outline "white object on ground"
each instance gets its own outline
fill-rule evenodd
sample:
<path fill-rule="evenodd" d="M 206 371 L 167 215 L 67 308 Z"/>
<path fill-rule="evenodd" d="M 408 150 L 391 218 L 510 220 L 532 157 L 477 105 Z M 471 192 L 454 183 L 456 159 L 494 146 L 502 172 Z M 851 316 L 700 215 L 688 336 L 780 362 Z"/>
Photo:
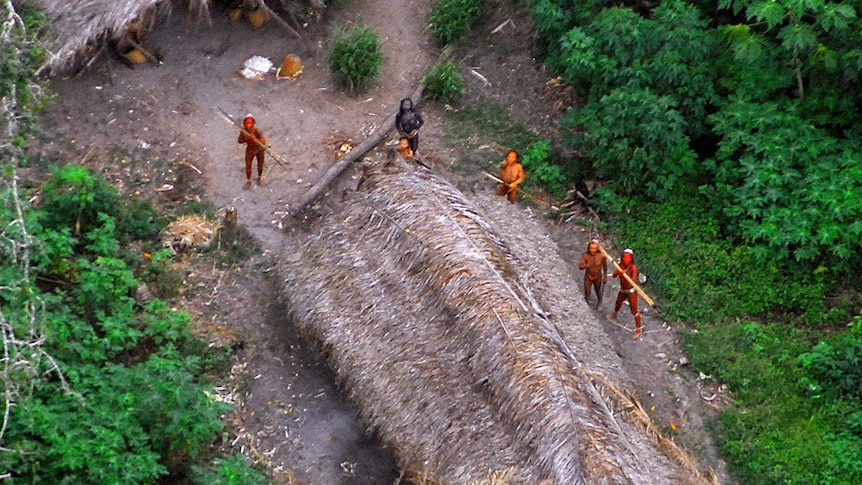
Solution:
<path fill-rule="evenodd" d="M 243 77 L 247 79 L 262 80 L 265 74 L 266 74 L 271 70 L 273 63 L 267 58 L 260 56 L 254 56 L 244 61 L 243 68 L 240 73 Z"/>

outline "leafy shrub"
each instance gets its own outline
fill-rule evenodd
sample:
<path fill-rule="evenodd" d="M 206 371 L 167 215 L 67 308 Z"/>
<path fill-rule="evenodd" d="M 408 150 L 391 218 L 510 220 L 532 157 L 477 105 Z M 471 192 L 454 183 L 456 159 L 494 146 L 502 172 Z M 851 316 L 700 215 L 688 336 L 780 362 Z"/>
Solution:
<path fill-rule="evenodd" d="M 822 341 L 813 347 L 811 352 L 801 354 L 798 359 L 801 365 L 810 372 L 817 382 L 816 391 L 824 392 L 841 397 L 846 397 L 858 399 L 862 398 L 862 317 L 858 317 L 849 325 L 850 331 L 844 334 L 838 339 L 833 339 L 832 344 L 828 341 Z"/>
<path fill-rule="evenodd" d="M 15 406 L 8 410 L 9 421 L 0 456 L 0 468 L 29 483 L 153 483 L 169 475 L 180 475 L 206 453 L 224 424 L 219 418 L 229 407 L 210 397 L 211 388 L 202 375 L 218 364 L 188 331 L 189 315 L 172 310 L 158 298 L 140 307 L 128 294 L 138 285 L 132 270 L 120 256 L 118 221 L 112 214 L 128 215 L 116 192 L 98 177 L 76 167 L 55 172 L 45 186 L 57 190 L 47 195 L 45 205 L 25 215 L 26 229 L 34 237 L 41 263 L 33 265 L 29 274 L 9 269 L 0 272 L 0 287 L 16 290 L 0 292 L 3 309 L 0 317 L 37 323 L 21 336 L 32 338 L 39 337 L 45 353 L 33 353 L 28 364 L 33 373 L 6 373 L 3 384 L 8 391 L 26 386 L 28 393 L 15 392 Z M 37 279 L 52 282 L 51 293 L 42 293 L 34 283 Z M 0 214 L 4 220 L 17 215 L 4 204 Z M 5 226 L 19 229 L 18 237 L 24 234 L 19 221 Z M 44 228 L 46 221 L 60 225 L 56 230 Z M 4 263 L 13 263 L 3 247 Z M 79 218 L 77 224 L 64 219 L 70 215 Z M 6 232 L 3 241 L 11 241 L 12 232 Z"/>
<path fill-rule="evenodd" d="M 166 299 L 172 299 L 179 295 L 180 287 L 183 281 L 183 274 L 182 270 L 175 266 L 172 261 L 173 253 L 170 249 L 164 248 L 152 254 L 150 260 L 144 264 L 141 278 L 144 282 L 149 284 L 159 298 Z"/>
<path fill-rule="evenodd" d="M 686 133 L 686 122 L 677 108 L 675 98 L 668 96 L 659 96 L 647 89 L 626 86 L 613 91 L 599 99 L 592 99 L 581 109 L 572 111 L 566 116 L 565 124 L 572 127 L 581 126 L 589 128 L 572 132 L 565 138 L 571 143 L 582 148 L 594 167 L 596 176 L 602 179 L 614 182 L 618 192 L 625 194 L 644 194 L 660 200 L 668 197 L 677 185 L 694 171 L 696 154 L 689 146 L 690 140 Z"/>
<path fill-rule="evenodd" d="M 454 61 L 448 60 L 436 65 L 424 74 L 422 81 L 425 86 L 424 96 L 430 99 L 446 103 L 452 103 L 462 95 L 465 85 L 458 71 L 458 66 Z"/>
<path fill-rule="evenodd" d="M 551 152 L 550 140 L 545 139 L 537 142 L 530 146 L 524 153 L 522 157 L 522 164 L 531 179 L 537 180 L 547 192 L 556 197 L 562 196 L 565 192 L 565 186 L 566 178 L 562 173 L 561 169 L 550 160 Z"/>
<path fill-rule="evenodd" d="M 807 400 L 801 390 L 802 369 L 796 365 L 797 357 L 809 348 L 806 334 L 783 324 L 762 325 L 752 322 L 741 322 L 703 329 L 684 338 L 683 346 L 697 368 L 733 389 L 736 404 L 720 415 L 722 447 L 737 478 L 740 483 L 782 484 L 791 482 L 806 483 L 856 483 L 862 476 L 857 459 L 862 453 L 862 439 L 846 431 L 854 416 L 862 415 L 859 403 L 838 405 Z"/>
<path fill-rule="evenodd" d="M 334 34 L 332 45 L 328 54 L 328 61 L 330 70 L 338 83 L 350 91 L 361 91 L 370 87 L 378 75 L 383 59 L 380 42 L 376 33 L 371 29 L 356 26 L 349 31 L 342 29 L 337 29 Z"/>
<path fill-rule="evenodd" d="M 735 221 L 743 236 L 758 243 L 757 253 L 760 259 L 792 257 L 798 261 L 848 260 L 862 254 L 862 167 L 858 162 L 862 156 L 855 141 L 847 142 L 834 138 L 798 115 L 793 105 L 737 101 L 729 103 L 711 118 L 722 138 L 715 160 L 716 186 L 715 204 L 724 208 L 725 214 Z"/>
<path fill-rule="evenodd" d="M 487 0 L 438 0 L 429 13 L 429 20 L 432 26 L 432 31 L 439 46 L 444 46 L 454 41 L 463 39 L 470 30 L 473 23 L 485 5 Z"/>
<path fill-rule="evenodd" d="M 202 485 L 264 485 L 268 483 L 264 474 L 251 466 L 246 458 L 238 453 L 225 458 L 215 460 L 215 467 L 209 468 L 193 467 L 192 483 Z"/>
<path fill-rule="evenodd" d="M 39 221 L 42 226 L 55 230 L 68 227 L 75 236 L 85 231 L 90 231 L 100 225 L 100 213 L 116 219 L 117 238 L 119 243 L 151 236 L 156 232 L 152 224 L 153 210 L 147 201 L 134 201 L 127 205 L 114 188 L 101 177 L 85 167 L 74 165 L 68 165 L 62 168 L 52 167 L 52 176 L 42 187 L 44 199 Z"/>
<path fill-rule="evenodd" d="M 572 130 L 566 138 L 567 142 L 584 151 L 599 177 L 616 183 L 616 191 L 625 195 L 644 194 L 659 200 L 666 198 L 680 181 L 694 179 L 702 174 L 692 144 L 710 133 L 705 117 L 716 101 L 716 57 L 718 36 L 704 30 L 705 22 L 700 18 L 696 9 L 678 2 L 666 2 L 654 10 L 655 19 L 646 19 L 627 9 L 612 8 L 603 11 L 588 25 L 571 29 L 560 37 L 559 60 L 566 82 L 588 93 L 584 106 L 569 112 L 563 124 Z"/>

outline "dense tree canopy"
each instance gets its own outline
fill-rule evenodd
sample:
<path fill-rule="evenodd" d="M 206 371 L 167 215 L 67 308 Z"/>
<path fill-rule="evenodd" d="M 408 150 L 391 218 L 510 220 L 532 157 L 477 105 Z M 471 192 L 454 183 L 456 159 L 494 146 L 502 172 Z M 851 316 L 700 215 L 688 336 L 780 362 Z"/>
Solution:
<path fill-rule="evenodd" d="M 858 5 L 851 2 L 726 0 L 715 5 L 669 0 L 650 10 L 614 7 L 595 1 L 574 2 L 532 1 L 539 29 L 546 40 L 548 58 L 567 81 L 585 93 L 585 103 L 568 113 L 569 142 L 583 152 L 597 175 L 614 182 L 617 193 L 665 201 L 674 191 L 697 190 L 710 199 L 716 214 L 731 231 L 767 250 L 802 261 L 828 260 L 845 261 L 861 254 L 862 180 L 857 174 L 862 153 L 858 147 L 862 114 L 858 106 L 862 57 L 858 42 L 860 27 Z"/>

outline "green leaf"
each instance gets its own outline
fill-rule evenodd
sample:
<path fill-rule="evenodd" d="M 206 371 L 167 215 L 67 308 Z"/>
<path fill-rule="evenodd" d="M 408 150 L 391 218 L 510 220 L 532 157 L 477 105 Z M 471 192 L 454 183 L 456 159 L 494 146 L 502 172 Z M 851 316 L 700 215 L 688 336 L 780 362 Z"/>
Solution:
<path fill-rule="evenodd" d="M 775 0 L 763 0 L 753 2 L 746 10 L 747 20 L 754 20 L 758 22 L 765 22 L 770 29 L 782 23 L 787 15 L 787 12 L 782 4 Z"/>
<path fill-rule="evenodd" d="M 818 39 L 811 25 L 802 23 L 795 23 L 780 29 L 778 38 L 784 41 L 782 44 L 785 48 L 792 49 L 798 49 L 803 50 L 814 47 L 818 44 Z"/>

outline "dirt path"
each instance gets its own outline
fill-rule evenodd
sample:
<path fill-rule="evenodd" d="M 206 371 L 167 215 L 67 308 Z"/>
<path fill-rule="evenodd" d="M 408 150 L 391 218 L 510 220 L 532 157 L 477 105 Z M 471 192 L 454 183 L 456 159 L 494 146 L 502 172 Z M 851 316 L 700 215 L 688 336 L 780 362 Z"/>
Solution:
<path fill-rule="evenodd" d="M 369 439 L 355 419 L 355 411 L 337 391 L 334 378 L 318 355 L 294 335 L 272 288 L 271 257 L 280 252 L 283 235 L 276 225 L 291 204 L 336 161 L 336 152 L 343 142 L 359 143 L 412 92 L 422 73 L 438 59 L 425 30 L 428 1 L 354 0 L 348 9 L 328 13 L 327 20 L 307 25 L 300 40 L 271 21 L 259 29 L 217 15 L 208 29 L 188 30 L 176 16 L 147 36 L 149 45 L 164 49 L 165 65 L 131 70 L 112 59 L 102 59 L 81 76 L 52 81 L 57 100 L 46 111 L 42 129 L 48 134 L 39 147 L 45 161 L 58 152 L 96 167 L 132 196 L 159 197 L 175 204 L 196 194 L 212 200 L 218 208 L 237 207 L 240 221 L 261 242 L 265 253 L 229 270 L 199 269 L 186 275 L 189 283 L 203 288 L 199 296 L 185 299 L 190 311 L 216 333 L 223 331 L 242 350 L 234 372 L 235 380 L 229 392 L 239 407 L 233 419 L 239 433 L 231 445 L 253 457 L 268 460 L 281 483 L 390 484 L 398 476 L 393 460 Z M 711 412 L 699 395 L 697 378 L 684 370 L 674 332 L 652 317 L 646 317 L 647 336 L 637 343 L 628 338 L 631 317 L 622 311 L 618 326 L 596 318 L 618 343 L 617 350 L 643 388 L 638 392 L 659 426 L 674 434 L 705 463 L 716 468 L 725 483 L 723 468 L 708 443 L 703 421 Z M 494 102 L 533 118 L 520 121 L 535 122 L 551 132 L 555 118 L 542 110 L 541 87 L 548 77 L 507 26 L 497 38 L 488 33 L 504 19 L 493 17 L 479 31 L 490 44 L 502 38 L 499 49 L 470 54 L 468 65 L 491 78 L 493 89 L 466 74 L 469 98 Z M 331 28 L 356 24 L 372 27 L 380 37 L 385 60 L 378 86 L 360 95 L 348 95 L 332 84 L 325 57 Z M 284 168 L 270 158 L 266 171 L 268 185 L 243 191 L 243 146 L 236 144 L 237 130 L 217 115 L 219 106 L 237 119 L 252 112 L 274 150 L 290 163 Z M 299 79 L 251 81 L 237 75 L 243 61 L 256 54 L 278 63 L 286 54 L 299 54 L 306 66 Z M 457 150 L 440 144 L 442 108 L 428 105 L 421 152 L 429 153 L 443 171 L 457 156 Z M 581 279 L 575 265 L 588 237 L 572 224 L 550 227 L 575 280 Z M 605 297 L 611 305 L 614 292 L 609 288 Z"/>

